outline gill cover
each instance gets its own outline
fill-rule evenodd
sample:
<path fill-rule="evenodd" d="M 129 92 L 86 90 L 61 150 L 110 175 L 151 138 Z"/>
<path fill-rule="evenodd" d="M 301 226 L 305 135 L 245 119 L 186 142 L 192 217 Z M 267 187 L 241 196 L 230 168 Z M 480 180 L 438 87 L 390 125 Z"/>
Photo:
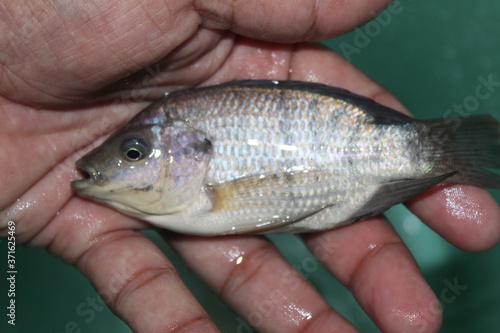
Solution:
<path fill-rule="evenodd" d="M 209 139 L 200 131 L 190 126 L 186 121 L 180 120 L 171 120 L 168 125 L 163 130 L 162 137 L 165 144 L 165 177 L 163 187 L 162 204 L 157 206 L 162 206 L 161 211 L 154 212 L 157 214 L 169 214 L 179 212 L 197 200 L 207 171 L 207 167 L 212 154 L 212 145 Z"/>

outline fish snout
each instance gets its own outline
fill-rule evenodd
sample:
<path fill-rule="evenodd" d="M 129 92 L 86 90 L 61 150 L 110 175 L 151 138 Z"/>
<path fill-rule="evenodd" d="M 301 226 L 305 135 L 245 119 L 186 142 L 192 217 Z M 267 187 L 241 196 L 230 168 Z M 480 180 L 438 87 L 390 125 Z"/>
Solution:
<path fill-rule="evenodd" d="M 72 182 L 71 183 L 72 188 L 78 193 L 82 193 L 89 187 L 103 182 L 104 178 L 101 173 L 97 170 L 98 169 L 89 162 L 83 158 L 80 158 L 75 164 L 78 171 L 82 174 L 83 178 Z"/>

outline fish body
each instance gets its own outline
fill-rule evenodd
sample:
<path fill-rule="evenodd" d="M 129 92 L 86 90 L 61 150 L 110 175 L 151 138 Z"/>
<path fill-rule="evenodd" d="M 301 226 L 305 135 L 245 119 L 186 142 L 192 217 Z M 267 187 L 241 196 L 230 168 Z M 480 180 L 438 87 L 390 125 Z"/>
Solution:
<path fill-rule="evenodd" d="M 329 229 L 378 214 L 396 204 L 407 200 L 442 181 L 500 188 L 500 176 L 484 168 L 500 168 L 500 125 L 492 116 L 430 120 L 416 120 L 365 98 L 340 89 L 318 84 L 290 81 L 237 81 L 220 85 L 170 93 L 144 110 L 97 148 L 77 162 L 77 167 L 87 173 L 90 177 L 71 183 L 78 194 L 109 205 L 125 213 L 177 232 L 204 235 L 244 233 L 303 232 Z"/>

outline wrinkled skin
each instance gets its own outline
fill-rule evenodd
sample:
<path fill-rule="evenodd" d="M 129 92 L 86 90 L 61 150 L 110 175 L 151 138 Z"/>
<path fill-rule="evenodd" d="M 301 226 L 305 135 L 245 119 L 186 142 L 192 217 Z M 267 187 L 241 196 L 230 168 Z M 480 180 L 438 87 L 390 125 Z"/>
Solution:
<path fill-rule="evenodd" d="M 303 43 L 333 37 L 357 26 L 388 4 L 388 0 L 324 1 L 185 1 L 63 1 L 0 1 L 0 133 L 2 162 L 0 166 L 0 221 L 15 220 L 18 243 L 45 248 L 82 271 L 105 298 L 110 308 L 136 332 L 185 331 L 216 332 L 217 328 L 184 285 L 167 258 L 139 231 L 149 225 L 75 195 L 69 182 L 80 177 L 74 166 L 74 161 L 135 114 L 150 100 L 165 91 L 246 78 L 309 80 L 342 87 L 404 112 L 404 108 L 390 94 L 331 51 Z M 202 238 L 167 233 L 166 237 L 191 267 L 230 305 L 245 318 L 250 319 L 274 294 L 272 315 L 263 315 L 257 329 L 261 332 L 322 332 L 331 331 L 354 332 L 355 328 L 326 303 L 308 282 L 293 274 L 293 269 L 265 238 L 254 236 Z M 442 315 L 435 309 L 436 299 L 406 247 L 387 221 L 380 217 L 339 229 L 304 236 L 305 242 L 332 273 L 351 290 L 365 311 L 384 332 L 433 332 L 439 329 Z M 408 203 L 411 210 L 431 227 L 457 247 L 470 251 L 483 251 L 497 244 L 500 233 L 500 208 L 485 190 L 473 187 L 447 185 L 431 190 Z"/>

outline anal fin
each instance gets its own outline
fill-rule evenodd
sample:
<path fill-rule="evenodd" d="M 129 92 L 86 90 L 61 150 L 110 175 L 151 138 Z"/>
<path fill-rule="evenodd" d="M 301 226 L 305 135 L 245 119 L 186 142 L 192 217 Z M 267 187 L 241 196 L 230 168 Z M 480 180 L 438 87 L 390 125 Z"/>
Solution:
<path fill-rule="evenodd" d="M 314 215 L 322 210 L 332 206 L 324 206 L 312 211 L 311 211 L 298 215 L 293 216 L 275 217 L 267 221 L 256 224 L 252 224 L 239 226 L 233 229 L 234 233 L 241 234 L 257 234 L 276 233 L 280 229 L 292 224 L 298 223 L 302 220 Z"/>
<path fill-rule="evenodd" d="M 404 202 L 412 198 L 418 194 L 437 185 L 439 183 L 456 174 L 455 171 L 435 177 L 423 179 L 411 179 L 399 180 L 385 183 L 381 187 L 369 201 L 359 210 L 354 213 L 348 223 L 350 223 L 380 214 L 394 205 Z"/>

